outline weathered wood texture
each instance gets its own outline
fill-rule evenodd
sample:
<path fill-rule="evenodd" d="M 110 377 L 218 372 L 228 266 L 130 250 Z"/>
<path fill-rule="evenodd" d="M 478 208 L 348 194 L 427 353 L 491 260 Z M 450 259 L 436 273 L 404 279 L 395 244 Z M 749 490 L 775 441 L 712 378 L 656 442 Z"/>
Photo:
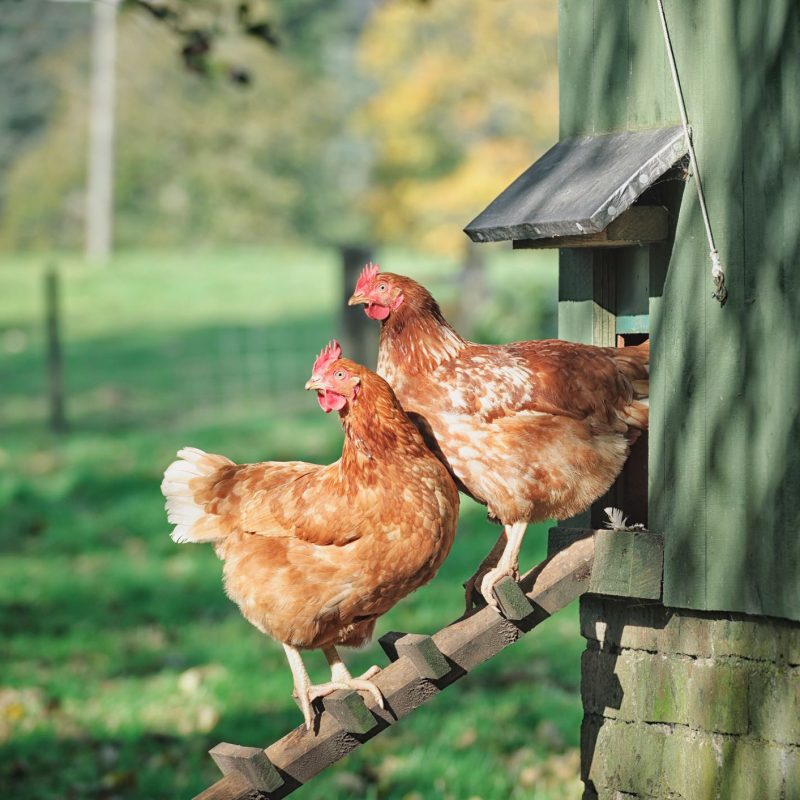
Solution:
<path fill-rule="evenodd" d="M 666 243 L 615 251 L 562 251 L 559 329 L 563 338 L 590 341 L 604 340 L 607 324 L 640 331 L 648 314 L 651 339 L 650 527 L 664 533 L 664 601 L 666 605 L 704 610 L 734 611 L 800 620 L 800 497 L 800 269 L 800 37 L 800 3 L 781 0 L 764 9 L 746 0 L 672 0 L 665 4 L 717 244 L 726 268 L 729 299 L 724 309 L 711 297 L 710 264 L 694 184 L 667 183 L 653 188 L 662 195 L 641 200 L 668 206 L 672 236 Z M 680 120 L 654 3 L 637 0 L 560 0 L 559 47 L 561 137 L 670 125 Z M 610 254 L 617 280 L 612 297 L 597 295 L 597 268 Z"/>
<path fill-rule="evenodd" d="M 573 528 L 557 527 L 550 530 L 548 553 L 553 554 L 575 542 L 593 535 L 595 542 L 595 557 L 588 591 L 593 594 L 642 599 L 660 599 L 662 591 L 663 557 L 663 536 L 650 531 L 590 530 Z"/>
<path fill-rule="evenodd" d="M 396 634 L 386 637 L 382 643 L 390 654 L 393 646 L 398 658 L 373 679 L 385 698 L 385 709 L 380 709 L 371 698 L 365 704 L 375 724 L 364 733 L 350 733 L 328 712 L 317 717 L 317 730 L 309 732 L 301 725 L 265 750 L 268 760 L 276 768 L 283 782 L 278 788 L 261 796 L 273 800 L 284 797 L 305 783 L 322 770 L 415 709 L 528 632 L 554 612 L 562 608 L 589 588 L 594 560 L 595 538 L 590 533 L 582 538 L 577 538 L 524 576 L 519 583 L 532 606 L 531 614 L 516 622 L 505 619 L 492 609 L 484 608 L 467 617 L 458 620 L 430 637 L 433 648 L 423 642 L 429 637 L 401 637 Z M 197 796 L 196 800 L 249 800 L 259 795 L 243 777 L 241 771 L 231 773 Z M 445 660 L 449 670 L 436 680 L 424 677 L 427 668 L 423 662 L 439 662 L 434 654 L 437 650 Z M 423 651 L 422 657 L 414 657 L 404 648 L 417 648 Z"/>
<path fill-rule="evenodd" d="M 513 249 L 530 249 L 622 247 L 636 246 L 666 240 L 669 231 L 668 212 L 664 206 L 633 206 L 618 217 L 603 230 L 595 234 L 514 240 Z"/>
<path fill-rule="evenodd" d="M 241 746 L 224 742 L 211 749 L 210 755 L 224 775 L 233 774 L 245 780 L 248 785 L 263 792 L 273 791 L 283 784 L 283 780 L 262 749 L 258 748 Z"/>
<path fill-rule="evenodd" d="M 480 214 L 466 226 L 465 231 L 472 240 L 478 242 L 577 236 L 599 233 L 625 211 L 687 152 L 687 142 L 682 126 L 668 126 L 645 131 L 625 131 L 600 135 L 563 138 L 511 184 Z"/>

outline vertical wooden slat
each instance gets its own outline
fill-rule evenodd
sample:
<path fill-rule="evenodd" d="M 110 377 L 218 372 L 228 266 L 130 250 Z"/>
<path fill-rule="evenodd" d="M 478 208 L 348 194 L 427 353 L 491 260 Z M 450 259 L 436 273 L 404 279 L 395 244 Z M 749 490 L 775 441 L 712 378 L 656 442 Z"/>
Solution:
<path fill-rule="evenodd" d="M 562 139 L 590 131 L 591 122 L 587 122 L 585 111 L 590 93 L 589 77 L 592 69 L 593 39 L 594 33 L 592 24 L 588 15 L 592 13 L 591 5 L 584 0 L 561 0 L 559 8 L 559 104 L 560 114 L 559 123 L 560 135 Z"/>
<path fill-rule="evenodd" d="M 706 561 L 706 471 L 705 456 L 707 449 L 705 418 L 706 394 L 705 329 L 708 290 L 707 257 L 695 187 L 691 182 L 684 195 L 676 230 L 674 247 L 664 290 L 664 308 L 653 336 L 656 357 L 651 367 L 651 383 L 656 392 L 656 399 L 651 399 L 650 471 L 654 478 L 650 509 L 651 526 L 665 533 L 665 603 L 689 607 L 694 601 L 704 605 Z M 703 81 L 703 41 L 696 29 L 699 10 L 672 3 L 665 6 L 677 62 L 686 94 L 687 105 L 698 143 L 703 135 L 703 105 L 699 103 L 697 90 Z M 678 111 L 673 88 L 670 107 Z"/>
<path fill-rule="evenodd" d="M 797 35 L 800 23 L 797 5 L 781 1 L 771 4 L 769 15 L 741 15 L 737 18 L 740 59 L 749 66 L 740 70 L 743 207 L 743 308 L 741 333 L 748 356 L 740 365 L 738 391 L 749 434 L 742 439 L 742 462 L 746 464 L 748 478 L 742 490 L 746 529 L 760 531 L 743 542 L 742 558 L 753 566 L 742 586 L 746 604 L 779 614 L 783 608 L 800 608 L 800 548 L 795 537 L 785 535 L 799 524 L 800 473 L 797 454 L 800 362 L 797 355 L 798 327 L 798 208 L 790 199 L 796 185 L 800 146 L 791 144 L 792 117 L 796 112 L 800 81 L 797 66 Z"/>

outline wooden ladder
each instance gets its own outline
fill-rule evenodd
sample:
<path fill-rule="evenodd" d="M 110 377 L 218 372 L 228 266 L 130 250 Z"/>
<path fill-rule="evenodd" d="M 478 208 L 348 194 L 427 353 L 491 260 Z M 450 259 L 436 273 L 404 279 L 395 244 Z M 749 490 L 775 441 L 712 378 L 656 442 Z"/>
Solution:
<path fill-rule="evenodd" d="M 386 702 L 381 710 L 372 697 L 365 700 L 356 691 L 338 691 L 321 700 L 323 712 L 315 718 L 315 729 L 309 732 L 301 725 L 265 749 L 221 743 L 209 752 L 225 776 L 197 796 L 194 800 L 276 800 L 287 796 L 323 770 L 416 709 L 584 593 L 660 599 L 663 556 L 662 539 L 657 533 L 634 531 L 601 531 L 555 528 L 550 531 L 548 558 L 521 578 L 519 585 L 507 577 L 495 590 L 503 615 L 486 607 L 456 621 L 432 635 L 388 633 L 379 640 L 391 661 L 374 679 Z"/>

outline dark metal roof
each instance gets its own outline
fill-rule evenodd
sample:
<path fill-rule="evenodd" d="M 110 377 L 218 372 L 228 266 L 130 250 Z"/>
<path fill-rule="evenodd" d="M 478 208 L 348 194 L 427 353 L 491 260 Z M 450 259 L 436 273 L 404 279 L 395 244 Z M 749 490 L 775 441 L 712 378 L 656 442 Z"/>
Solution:
<path fill-rule="evenodd" d="M 559 142 L 523 173 L 465 228 L 467 235 L 476 242 L 528 239 L 597 233 L 605 229 L 610 222 L 631 206 L 644 191 L 688 152 L 683 127 L 676 126 L 655 130 L 576 137 Z"/>

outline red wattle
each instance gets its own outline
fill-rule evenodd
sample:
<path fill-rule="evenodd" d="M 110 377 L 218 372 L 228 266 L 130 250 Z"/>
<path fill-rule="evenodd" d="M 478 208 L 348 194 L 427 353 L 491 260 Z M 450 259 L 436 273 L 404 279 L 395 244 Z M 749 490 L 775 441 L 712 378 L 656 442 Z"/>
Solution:
<path fill-rule="evenodd" d="M 384 320 L 390 315 L 390 307 L 385 306 L 374 303 L 369 303 L 365 308 L 366 315 L 371 319 L 376 320 Z"/>
<path fill-rule="evenodd" d="M 325 413 L 329 413 L 332 411 L 338 411 L 342 409 L 346 403 L 346 398 L 342 395 L 336 393 L 329 390 L 321 391 L 317 394 L 318 403 Z"/>

